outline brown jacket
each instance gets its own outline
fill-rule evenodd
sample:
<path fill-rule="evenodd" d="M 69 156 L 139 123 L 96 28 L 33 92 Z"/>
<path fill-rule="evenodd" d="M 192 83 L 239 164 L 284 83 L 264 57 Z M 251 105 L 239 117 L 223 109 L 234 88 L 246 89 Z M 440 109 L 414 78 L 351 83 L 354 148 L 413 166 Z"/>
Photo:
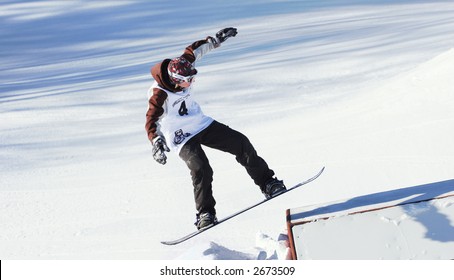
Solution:
<path fill-rule="evenodd" d="M 146 114 L 146 121 L 145 128 L 148 134 L 148 139 L 151 141 L 158 136 L 157 123 L 160 117 L 164 114 L 164 110 L 163 106 L 167 98 L 167 93 L 163 90 L 159 88 L 153 88 L 152 96 L 149 98 L 148 110 Z M 186 48 L 181 56 L 192 63 L 201 58 L 204 54 L 218 46 L 215 43 L 213 37 L 207 37 L 206 39 L 197 41 L 193 43 Z M 151 68 L 151 74 L 159 86 L 171 92 L 177 92 L 183 89 L 175 85 L 170 81 L 167 69 L 169 63 L 172 59 L 166 59 Z"/>

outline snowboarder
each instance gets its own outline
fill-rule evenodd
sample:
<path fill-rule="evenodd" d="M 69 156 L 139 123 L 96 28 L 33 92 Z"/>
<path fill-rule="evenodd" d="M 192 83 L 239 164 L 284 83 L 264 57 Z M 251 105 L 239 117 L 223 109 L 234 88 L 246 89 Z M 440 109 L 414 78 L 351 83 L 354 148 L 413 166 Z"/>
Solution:
<path fill-rule="evenodd" d="M 171 59 L 165 59 L 151 68 L 151 74 L 155 81 L 148 92 L 149 101 L 145 127 L 152 145 L 152 152 L 154 160 L 161 164 L 166 164 L 167 158 L 165 153 L 174 150 L 189 168 L 194 189 L 194 197 L 197 211 L 195 224 L 198 229 L 217 223 L 215 206 L 216 202 L 212 193 L 212 185 L 213 171 L 203 149 L 202 145 L 236 155 L 236 160 L 244 167 L 253 180 L 260 188 L 266 198 L 270 198 L 286 190 L 282 181 L 274 177 L 274 171 L 270 169 L 265 161 L 260 157 L 246 136 L 215 120 L 203 113 L 199 105 L 193 98 L 192 84 L 197 73 L 194 64 L 210 51 L 221 46 L 227 39 L 237 35 L 237 29 L 230 27 L 220 30 L 214 37 L 209 36 L 205 39 L 194 42 L 186 48 L 181 56 Z"/>

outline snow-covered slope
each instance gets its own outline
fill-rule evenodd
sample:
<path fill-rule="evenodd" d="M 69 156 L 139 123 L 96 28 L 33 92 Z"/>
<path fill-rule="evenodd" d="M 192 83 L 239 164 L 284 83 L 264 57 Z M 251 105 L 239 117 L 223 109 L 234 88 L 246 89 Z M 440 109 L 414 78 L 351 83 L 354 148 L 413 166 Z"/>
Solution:
<path fill-rule="evenodd" d="M 452 179 L 454 152 L 451 144 L 453 121 L 453 85 L 448 74 L 453 73 L 454 5 L 451 1 L 281 1 L 275 0 L 230 2 L 220 1 L 196 1 L 184 9 L 170 1 L 4 1 L 0 14 L 2 39 L 0 73 L 0 259 L 174 259 L 237 259 L 276 258 L 264 241 L 277 238 L 285 230 L 285 209 L 355 197 L 366 194 Z M 177 156 L 170 154 L 167 166 L 154 163 L 144 129 L 144 117 L 147 105 L 146 92 L 152 81 L 148 73 L 150 66 L 164 58 L 179 55 L 185 46 L 226 26 L 236 26 L 240 33 L 198 64 L 197 98 L 206 113 L 246 134 L 276 173 L 290 185 L 311 175 L 323 165 L 327 168 L 321 178 L 288 197 L 268 203 L 179 246 L 170 247 L 159 244 L 161 240 L 174 238 L 193 230 L 194 208 L 188 170 Z M 215 171 L 214 186 L 218 215 L 222 217 L 263 197 L 231 155 L 206 150 Z"/>

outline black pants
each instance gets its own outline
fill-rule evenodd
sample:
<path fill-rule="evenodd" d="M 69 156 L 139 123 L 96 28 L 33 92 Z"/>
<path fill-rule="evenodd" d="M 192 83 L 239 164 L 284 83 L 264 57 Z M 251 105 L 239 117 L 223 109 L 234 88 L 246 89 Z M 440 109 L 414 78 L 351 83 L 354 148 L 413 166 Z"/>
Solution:
<path fill-rule="evenodd" d="M 256 185 L 261 187 L 265 184 L 266 180 L 270 179 L 274 174 L 273 170 L 269 169 L 267 164 L 257 153 L 247 137 L 223 124 L 214 121 L 211 125 L 190 139 L 182 148 L 179 155 L 189 167 L 194 188 L 194 195 L 197 212 L 209 212 L 215 214 L 215 206 L 216 202 L 212 194 L 212 189 L 213 171 L 210 165 L 207 157 L 201 146 L 202 145 L 219 150 L 230 153 L 236 156 L 236 160 L 244 167 Z"/>

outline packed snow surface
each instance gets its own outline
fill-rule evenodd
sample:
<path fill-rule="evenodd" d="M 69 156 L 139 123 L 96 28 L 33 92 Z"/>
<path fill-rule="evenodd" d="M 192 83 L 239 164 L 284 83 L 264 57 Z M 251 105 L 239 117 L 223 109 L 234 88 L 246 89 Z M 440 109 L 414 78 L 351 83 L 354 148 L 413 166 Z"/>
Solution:
<path fill-rule="evenodd" d="M 172 1 L 87 1 L 7 1 L 2 2 L 0 14 L 2 40 L 0 71 L 0 259 L 284 259 L 282 235 L 286 233 L 285 209 L 308 205 L 315 205 L 377 193 L 389 193 L 404 188 L 452 180 L 454 167 L 454 82 L 454 3 L 450 1 L 358 1 L 281 1 L 275 0 L 230 2 L 226 1 L 193 1 L 183 8 Z M 323 166 L 327 168 L 322 176 L 305 187 L 267 203 L 178 246 L 164 246 L 159 241 L 175 239 L 194 230 L 195 211 L 189 171 L 177 155 L 171 154 L 165 167 L 154 162 L 144 128 L 147 100 L 146 93 L 153 81 L 149 73 L 150 67 L 164 59 L 180 55 L 186 46 L 227 26 L 235 26 L 240 32 L 197 64 L 196 97 L 205 113 L 247 135 L 259 153 L 276 173 L 289 186 L 311 176 Z M 262 194 L 231 155 L 207 149 L 214 172 L 214 193 L 220 218 L 262 199 Z M 452 231 L 454 223 L 446 218 L 439 221 Z"/>

